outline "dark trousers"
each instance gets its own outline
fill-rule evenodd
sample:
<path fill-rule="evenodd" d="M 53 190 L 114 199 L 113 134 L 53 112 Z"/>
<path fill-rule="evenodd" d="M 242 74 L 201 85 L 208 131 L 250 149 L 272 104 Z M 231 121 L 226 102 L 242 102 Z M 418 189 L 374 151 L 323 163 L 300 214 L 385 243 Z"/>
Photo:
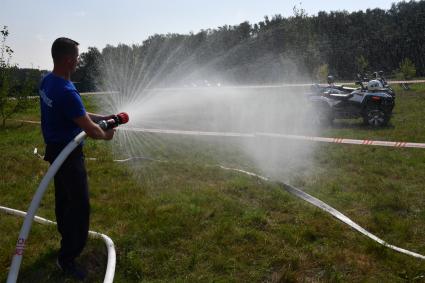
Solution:
<path fill-rule="evenodd" d="M 55 210 L 58 230 L 62 237 L 58 258 L 62 261 L 71 261 L 80 255 L 87 241 L 89 226 L 90 205 L 89 200 L 87 176 L 82 148 L 82 144 L 72 152 L 62 165 L 54 177 L 55 193 Z M 55 159 L 66 145 L 60 144 L 47 144 L 45 158 L 51 165 Z"/>

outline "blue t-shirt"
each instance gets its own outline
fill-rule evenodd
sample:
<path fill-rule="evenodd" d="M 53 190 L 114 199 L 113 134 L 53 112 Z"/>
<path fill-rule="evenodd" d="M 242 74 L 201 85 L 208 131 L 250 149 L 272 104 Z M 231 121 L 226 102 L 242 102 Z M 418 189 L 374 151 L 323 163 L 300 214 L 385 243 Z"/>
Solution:
<path fill-rule="evenodd" d="M 85 115 L 86 111 L 82 102 L 80 95 L 71 81 L 66 80 L 51 73 L 50 73 L 42 79 L 39 90 L 41 115 L 41 123 L 43 136 L 46 144 L 57 143 L 68 143 L 78 134 L 83 130 L 72 120 Z"/>

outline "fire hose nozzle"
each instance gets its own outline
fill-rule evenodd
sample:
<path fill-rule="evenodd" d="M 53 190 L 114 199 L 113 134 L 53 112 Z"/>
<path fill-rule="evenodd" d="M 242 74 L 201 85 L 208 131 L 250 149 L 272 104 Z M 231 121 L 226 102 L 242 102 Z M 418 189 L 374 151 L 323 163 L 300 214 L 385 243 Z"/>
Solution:
<path fill-rule="evenodd" d="M 113 118 L 106 120 L 102 120 L 98 122 L 98 125 L 104 130 L 106 130 L 114 128 L 122 124 L 124 124 L 128 122 L 129 121 L 129 117 L 127 113 L 123 112 L 113 116 Z"/>

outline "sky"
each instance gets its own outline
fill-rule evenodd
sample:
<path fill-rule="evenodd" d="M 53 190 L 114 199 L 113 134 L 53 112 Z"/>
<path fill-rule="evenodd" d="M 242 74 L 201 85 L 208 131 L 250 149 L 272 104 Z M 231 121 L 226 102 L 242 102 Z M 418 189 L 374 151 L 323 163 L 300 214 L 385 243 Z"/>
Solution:
<path fill-rule="evenodd" d="M 266 15 L 270 17 L 277 14 L 285 16 L 291 16 L 295 5 L 302 8 L 311 16 L 319 11 L 330 11 L 341 10 L 354 11 L 375 8 L 388 9 L 397 0 L 370 0 L 366 1 L 340 0 L 296 0 L 194 0 L 75 0 L 71 1 L 53 0 L 1 0 L 0 9 L 0 28 L 7 26 L 10 34 L 7 39 L 7 43 L 14 51 L 12 62 L 23 68 L 38 68 L 50 70 L 53 66 L 51 61 L 50 50 L 51 44 L 56 38 L 64 36 L 74 39 L 80 43 L 80 53 L 85 51 L 92 46 L 102 49 L 108 44 L 115 45 L 119 43 L 132 44 L 141 44 L 145 39 L 154 34 L 198 32 L 202 29 L 214 28 L 225 25 L 235 25 L 247 20 L 252 24 L 263 20 Z"/>

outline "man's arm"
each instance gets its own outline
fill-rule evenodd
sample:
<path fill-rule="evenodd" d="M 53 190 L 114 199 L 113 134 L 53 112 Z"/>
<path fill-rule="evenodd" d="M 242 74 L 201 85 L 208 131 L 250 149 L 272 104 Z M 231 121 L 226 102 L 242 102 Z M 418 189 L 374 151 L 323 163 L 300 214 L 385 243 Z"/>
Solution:
<path fill-rule="evenodd" d="M 101 115 L 93 113 L 87 112 L 87 113 L 90 118 L 94 123 L 98 123 L 99 121 L 104 120 L 112 119 L 115 116 L 113 115 Z"/>
<path fill-rule="evenodd" d="M 86 115 L 73 119 L 73 120 L 76 124 L 86 132 L 88 136 L 94 139 L 101 139 L 108 140 L 112 139 L 114 134 L 114 130 L 110 129 L 105 131 L 96 124 L 91 118 L 89 113 L 84 114 Z M 97 115 L 99 119 L 100 120 L 101 120 L 105 117 L 103 116 Z"/>

